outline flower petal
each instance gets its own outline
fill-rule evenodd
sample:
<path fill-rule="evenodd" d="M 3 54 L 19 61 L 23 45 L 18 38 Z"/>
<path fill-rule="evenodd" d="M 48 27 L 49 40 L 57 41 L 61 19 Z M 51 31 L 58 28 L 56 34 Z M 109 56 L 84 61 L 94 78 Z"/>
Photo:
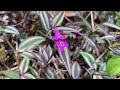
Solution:
<path fill-rule="evenodd" d="M 66 39 L 66 36 L 63 36 L 61 34 L 59 39 L 63 40 Z"/>
<path fill-rule="evenodd" d="M 62 40 L 66 39 L 66 36 L 64 36 L 60 35 L 60 34 L 59 30 L 56 30 L 55 35 L 53 38 L 53 40 Z"/>
<path fill-rule="evenodd" d="M 60 42 L 59 41 L 55 41 L 55 44 L 58 46 L 60 46 Z"/>
<path fill-rule="evenodd" d="M 64 42 L 64 46 L 66 47 L 70 45 L 66 42 Z"/>
<path fill-rule="evenodd" d="M 60 51 L 63 52 L 64 51 L 64 47 L 59 47 Z"/>
<path fill-rule="evenodd" d="M 60 34 L 59 30 L 56 30 L 55 35 L 60 35 Z"/>
<path fill-rule="evenodd" d="M 55 36 L 54 35 L 53 40 L 59 40 L 57 36 Z"/>

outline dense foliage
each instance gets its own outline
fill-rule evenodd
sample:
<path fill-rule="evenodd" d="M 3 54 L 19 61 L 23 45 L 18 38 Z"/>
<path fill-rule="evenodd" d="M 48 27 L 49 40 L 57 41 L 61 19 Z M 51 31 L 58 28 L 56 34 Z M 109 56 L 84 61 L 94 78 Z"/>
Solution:
<path fill-rule="evenodd" d="M 120 73 L 120 43 L 119 45 L 120 39 L 120 11 L 0 11 L 0 79 L 119 79 Z"/>

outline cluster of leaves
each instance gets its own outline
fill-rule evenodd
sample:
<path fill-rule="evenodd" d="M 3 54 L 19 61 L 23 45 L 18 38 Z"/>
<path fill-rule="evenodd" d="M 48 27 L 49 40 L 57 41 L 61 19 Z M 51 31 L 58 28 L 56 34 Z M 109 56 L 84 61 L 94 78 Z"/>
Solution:
<path fill-rule="evenodd" d="M 120 38 L 119 33 L 120 27 L 120 22 L 119 18 L 120 16 L 119 12 L 115 11 L 58 11 L 1 11 L 0 14 L 0 78 L 3 79 L 114 79 L 119 78 L 120 70 L 120 48 L 119 44 Z M 60 30 L 61 34 L 67 37 L 66 41 L 69 43 L 69 46 L 65 48 L 63 53 L 59 50 L 53 40 L 53 37 L 55 33 L 55 30 Z"/>

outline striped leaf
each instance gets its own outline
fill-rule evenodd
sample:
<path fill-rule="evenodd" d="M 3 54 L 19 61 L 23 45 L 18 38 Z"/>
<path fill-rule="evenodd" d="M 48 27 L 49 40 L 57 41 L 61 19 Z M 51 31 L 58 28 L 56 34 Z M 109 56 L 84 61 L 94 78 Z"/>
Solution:
<path fill-rule="evenodd" d="M 107 35 L 100 38 L 101 39 L 113 40 L 115 39 L 115 37 L 111 35 Z"/>
<path fill-rule="evenodd" d="M 83 17 L 79 15 L 79 16 L 83 21 L 83 22 L 87 27 L 89 30 L 92 30 L 92 28 L 89 22 L 87 21 L 89 20 L 87 20 Z"/>
<path fill-rule="evenodd" d="M 11 79 L 19 79 L 19 75 L 17 71 L 1 71 L 0 74 L 1 76 L 1 74 L 6 76 L 10 78 Z"/>
<path fill-rule="evenodd" d="M 24 73 L 23 79 L 36 79 L 32 74 L 28 73 L 26 73 L 25 75 Z"/>
<path fill-rule="evenodd" d="M 24 50 L 29 48 L 30 49 L 31 49 L 35 46 L 43 42 L 44 40 L 45 42 L 45 38 L 44 38 L 40 36 L 33 36 L 28 38 L 24 40 L 23 40 L 19 46 L 18 50 L 19 52 L 23 52 Z"/>
<path fill-rule="evenodd" d="M 59 78 L 57 74 L 52 70 L 49 68 L 48 68 L 45 73 L 45 75 L 47 78 L 48 79 L 58 79 Z"/>
<path fill-rule="evenodd" d="M 73 79 L 78 79 L 81 73 L 81 69 L 82 70 L 78 63 L 77 62 L 74 62 L 73 66 L 72 64 L 72 75 Z"/>
<path fill-rule="evenodd" d="M 103 24 L 103 25 L 114 28 L 120 30 L 120 27 L 114 24 L 110 23 L 106 23 L 108 22 L 104 23 Z"/>
<path fill-rule="evenodd" d="M 59 26 L 62 22 L 64 18 L 65 14 L 65 11 L 61 11 L 54 17 L 52 26 L 54 27 L 55 26 Z"/>
<path fill-rule="evenodd" d="M 93 62 L 95 62 L 95 58 L 90 54 L 86 52 L 81 51 L 80 53 L 84 59 L 85 61 L 89 66 L 89 67 L 93 67 L 96 71 L 97 67 L 96 63 Z M 94 64 L 94 65 L 93 66 L 93 64 Z"/>
<path fill-rule="evenodd" d="M 49 58 L 50 58 L 53 52 L 53 51 L 50 45 L 48 45 L 47 50 Z"/>
<path fill-rule="evenodd" d="M 30 72 L 31 70 L 32 75 L 36 76 L 38 79 L 39 75 L 35 69 L 33 67 L 29 66 Z"/>
<path fill-rule="evenodd" d="M 27 58 L 24 58 L 21 62 L 19 68 L 20 73 L 22 76 L 25 72 L 26 74 L 26 70 L 27 72 L 29 65 L 29 61 L 31 61 Z"/>
<path fill-rule="evenodd" d="M 24 57 L 33 58 L 34 57 L 30 52 L 29 50 L 29 52 L 25 51 L 22 53 L 23 58 Z"/>
<path fill-rule="evenodd" d="M 71 61 L 69 52 L 67 48 L 65 48 L 64 51 L 64 53 L 61 53 L 61 51 L 59 51 L 59 54 L 62 61 L 68 71 L 68 72 L 71 76 L 71 65 L 70 61 Z"/>
<path fill-rule="evenodd" d="M 47 62 L 49 57 L 46 49 L 45 49 L 41 47 L 39 47 L 39 55 L 44 63 L 46 63 Z"/>
<path fill-rule="evenodd" d="M 4 26 L 6 27 L 2 27 L 0 30 L 1 31 L 6 32 L 4 33 L 9 33 L 18 35 L 19 33 L 19 32 L 15 27 L 11 26 Z"/>
<path fill-rule="evenodd" d="M 37 11 L 38 14 L 45 29 L 47 32 L 50 28 L 50 24 L 48 16 L 46 11 Z"/>
<path fill-rule="evenodd" d="M 78 30 L 68 27 L 56 27 L 58 28 L 54 28 L 54 30 L 58 29 L 58 30 L 67 32 L 71 33 L 69 32 L 80 32 Z"/>

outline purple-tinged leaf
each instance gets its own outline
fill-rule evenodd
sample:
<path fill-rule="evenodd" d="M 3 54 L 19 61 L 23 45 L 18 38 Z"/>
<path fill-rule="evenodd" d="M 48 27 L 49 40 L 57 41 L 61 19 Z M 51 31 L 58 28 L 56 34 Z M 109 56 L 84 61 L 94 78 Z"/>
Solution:
<path fill-rule="evenodd" d="M 72 75 L 73 79 L 78 79 L 80 75 L 82 70 L 80 66 L 77 62 L 74 62 L 73 66 L 72 64 L 72 70 L 71 68 L 72 72 Z"/>
<path fill-rule="evenodd" d="M 40 17 L 42 23 L 46 31 L 49 31 L 50 27 L 50 23 L 49 18 L 46 11 L 37 11 L 37 12 Z"/>
<path fill-rule="evenodd" d="M 90 67 L 91 67 L 96 70 L 97 68 L 97 64 L 95 62 L 95 58 L 89 53 L 81 51 L 80 53 L 84 59 L 85 61 L 89 66 Z"/>
<path fill-rule="evenodd" d="M 24 58 L 21 62 L 19 68 L 20 74 L 22 75 L 27 72 L 29 65 L 30 60 L 28 58 Z"/>
<path fill-rule="evenodd" d="M 71 60 L 69 52 L 67 48 L 67 46 L 64 50 L 64 54 L 63 52 L 62 54 L 60 50 L 59 53 L 61 60 L 65 66 L 70 76 L 71 74 L 71 61 L 70 63 Z"/>
<path fill-rule="evenodd" d="M 45 49 L 41 47 L 39 47 L 39 54 L 41 57 L 41 58 L 45 64 L 47 62 L 49 57 L 46 49 Z"/>
<path fill-rule="evenodd" d="M 46 77 L 49 79 L 59 79 L 58 75 L 52 70 L 49 68 L 48 68 L 45 73 Z"/>
<path fill-rule="evenodd" d="M 53 51 L 50 45 L 48 45 L 47 50 L 49 58 L 50 58 L 53 52 Z"/>
<path fill-rule="evenodd" d="M 64 18 L 65 14 L 65 11 L 61 11 L 54 17 L 52 27 L 54 27 L 59 26 L 62 22 Z"/>

